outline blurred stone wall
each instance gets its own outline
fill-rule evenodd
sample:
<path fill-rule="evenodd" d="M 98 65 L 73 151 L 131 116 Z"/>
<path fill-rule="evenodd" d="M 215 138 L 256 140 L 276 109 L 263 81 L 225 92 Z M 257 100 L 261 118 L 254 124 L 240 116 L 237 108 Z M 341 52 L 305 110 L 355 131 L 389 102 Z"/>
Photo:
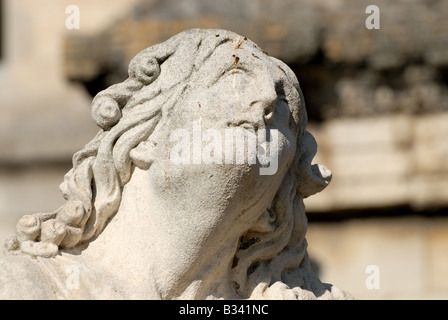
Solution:
<path fill-rule="evenodd" d="M 128 62 L 140 50 L 160 42 L 185 29 L 196 27 L 229 29 L 246 36 L 261 46 L 270 54 L 287 62 L 297 75 L 304 93 L 310 120 L 309 129 L 316 137 L 319 147 L 316 161 L 333 170 L 333 180 L 324 192 L 307 199 L 309 253 L 315 270 L 321 278 L 353 293 L 357 298 L 400 299 L 448 298 L 448 94 L 448 2 L 441 0 L 362 1 L 340 0 L 113 0 L 20 0 L 3 0 L 3 31 L 0 67 L 0 92 L 2 112 L 0 119 L 0 242 L 13 230 L 17 219 L 25 214 L 54 211 L 64 202 L 58 188 L 71 164 L 71 156 L 88 142 L 98 131 L 91 120 L 89 107 L 93 95 L 110 85 L 126 79 Z M 366 7 L 375 3 L 380 9 L 380 30 L 369 30 L 365 27 Z M 80 29 L 67 30 L 65 8 L 74 4 L 80 8 Z M 380 289 L 369 289 L 366 285 L 368 265 L 376 265 L 381 273 Z"/>
<path fill-rule="evenodd" d="M 365 118 L 353 118 L 343 117 L 330 120 L 319 126 L 311 125 L 309 129 L 315 136 L 319 144 L 319 151 L 315 161 L 326 164 L 334 173 L 332 181 L 323 194 L 307 200 L 308 207 L 315 211 L 332 211 L 352 209 L 378 209 L 392 207 L 409 207 L 414 210 L 431 210 L 448 207 L 448 112 L 437 112 L 427 114 L 413 115 L 396 113 Z"/>

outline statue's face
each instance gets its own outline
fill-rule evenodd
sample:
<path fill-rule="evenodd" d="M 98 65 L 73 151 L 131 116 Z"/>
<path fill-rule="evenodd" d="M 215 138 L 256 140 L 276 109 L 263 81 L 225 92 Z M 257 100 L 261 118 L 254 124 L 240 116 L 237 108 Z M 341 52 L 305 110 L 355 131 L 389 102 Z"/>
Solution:
<path fill-rule="evenodd" d="M 239 235 L 250 228 L 262 213 L 268 208 L 276 193 L 286 171 L 294 158 L 296 145 L 296 134 L 289 124 L 293 123 L 290 109 L 298 106 L 299 95 L 293 84 L 288 81 L 284 73 L 275 61 L 262 53 L 250 43 L 245 43 L 236 50 L 230 41 L 218 48 L 190 81 L 190 87 L 164 121 L 157 126 L 150 140 L 157 144 L 155 159 L 148 171 L 135 173 L 146 176 L 148 190 L 138 201 L 141 212 L 147 204 L 155 214 L 151 219 L 157 231 L 165 234 L 166 250 L 160 250 L 161 254 L 172 257 L 179 265 L 182 256 L 189 250 L 188 259 L 200 259 L 200 249 L 210 243 L 226 244 L 230 241 L 236 241 Z M 258 137 L 267 130 L 277 130 L 277 134 L 270 133 L 274 141 L 266 142 L 267 150 L 271 149 L 271 172 L 262 174 L 259 163 L 250 163 L 247 158 L 241 163 L 226 160 L 226 131 L 233 133 L 237 128 L 255 133 Z M 214 158 L 215 163 L 207 163 L 207 154 L 220 151 L 215 142 L 221 138 L 223 158 Z M 233 156 L 238 150 L 237 142 L 233 142 Z M 205 139 L 211 132 L 214 138 L 209 140 Z M 179 158 L 173 159 L 176 149 Z M 178 163 L 181 157 L 185 163 Z M 263 153 L 259 148 L 257 155 Z M 202 134 L 202 143 L 198 141 Z M 250 152 L 245 150 L 246 157 Z"/>

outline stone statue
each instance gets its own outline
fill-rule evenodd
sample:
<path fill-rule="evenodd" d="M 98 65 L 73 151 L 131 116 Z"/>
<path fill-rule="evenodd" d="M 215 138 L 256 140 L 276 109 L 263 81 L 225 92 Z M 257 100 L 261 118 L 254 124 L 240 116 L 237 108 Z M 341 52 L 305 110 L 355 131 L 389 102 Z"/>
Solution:
<path fill-rule="evenodd" d="M 295 75 L 284 63 L 268 55 L 254 43 L 246 38 L 225 30 L 192 29 L 183 32 L 162 43 L 143 50 L 130 62 L 128 79 L 97 94 L 92 103 L 92 117 L 101 130 L 73 159 L 73 168 L 66 175 L 60 188 L 67 202 L 57 211 L 24 216 L 18 222 L 16 231 L 4 244 L 5 255 L 0 261 L 0 298 L 7 299 L 311 299 L 352 298 L 349 294 L 331 285 L 323 283 L 311 272 L 305 236 L 307 225 L 303 199 L 324 189 L 331 179 L 331 173 L 323 166 L 311 165 L 317 146 L 311 134 L 306 131 L 307 118 L 304 99 Z M 246 134 L 234 141 L 226 139 L 230 129 Z M 251 139 L 260 132 L 266 132 L 264 139 Z M 256 144 L 256 158 L 249 144 Z"/>

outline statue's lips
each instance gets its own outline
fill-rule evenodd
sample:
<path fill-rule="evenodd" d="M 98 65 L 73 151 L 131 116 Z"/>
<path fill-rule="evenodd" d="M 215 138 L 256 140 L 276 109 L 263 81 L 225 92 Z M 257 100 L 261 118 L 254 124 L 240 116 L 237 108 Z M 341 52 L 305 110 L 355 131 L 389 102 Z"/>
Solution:
<path fill-rule="evenodd" d="M 229 122 L 227 123 L 228 127 L 238 127 L 249 130 L 258 130 L 259 126 L 259 124 L 252 122 L 244 120 L 240 120 L 242 121 L 233 122 Z"/>

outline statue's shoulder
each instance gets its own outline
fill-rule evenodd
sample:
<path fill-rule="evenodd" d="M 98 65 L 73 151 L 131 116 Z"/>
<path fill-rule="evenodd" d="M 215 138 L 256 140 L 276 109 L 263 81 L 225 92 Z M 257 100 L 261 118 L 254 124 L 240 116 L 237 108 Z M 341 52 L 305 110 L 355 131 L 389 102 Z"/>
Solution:
<path fill-rule="evenodd" d="M 109 276 L 100 270 L 91 267 L 84 263 L 79 259 L 70 255 L 59 256 L 52 258 L 47 258 L 16 255 L 18 256 L 10 256 L 0 257 L 0 300 L 9 299 L 43 300 L 70 299 L 123 299 L 127 297 L 122 288 Z"/>
<path fill-rule="evenodd" d="M 0 257 L 0 299 L 57 299 L 55 292 L 44 269 L 37 259 L 29 256 L 7 256 L 3 257 Z"/>

